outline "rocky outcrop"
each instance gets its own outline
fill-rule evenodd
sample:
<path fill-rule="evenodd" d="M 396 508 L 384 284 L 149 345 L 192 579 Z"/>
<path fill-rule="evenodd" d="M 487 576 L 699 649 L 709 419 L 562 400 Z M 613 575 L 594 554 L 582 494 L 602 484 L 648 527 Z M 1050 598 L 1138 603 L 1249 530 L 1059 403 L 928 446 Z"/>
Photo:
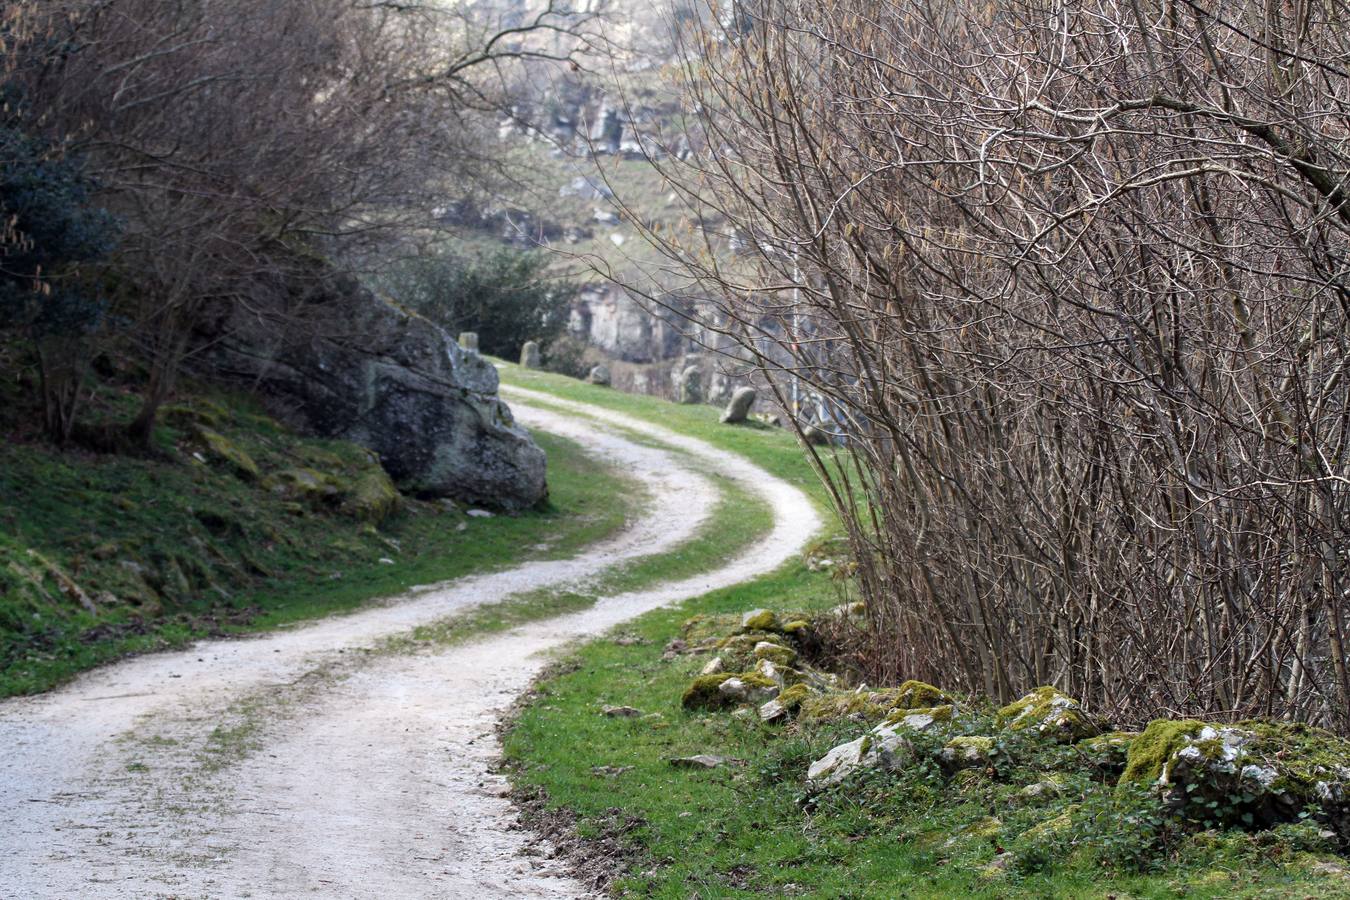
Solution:
<path fill-rule="evenodd" d="M 201 335 L 197 364 L 207 374 L 254 388 L 280 416 L 317 435 L 351 441 L 374 451 L 401 491 L 422 496 L 445 497 L 508 510 L 527 508 L 547 496 L 544 453 L 514 421 L 508 407 L 497 397 L 498 376 L 494 367 L 476 353 L 460 347 L 450 335 L 426 319 L 379 298 L 352 279 L 331 274 L 311 281 L 301 296 L 292 292 L 246 309 L 237 303 L 225 308 Z"/>

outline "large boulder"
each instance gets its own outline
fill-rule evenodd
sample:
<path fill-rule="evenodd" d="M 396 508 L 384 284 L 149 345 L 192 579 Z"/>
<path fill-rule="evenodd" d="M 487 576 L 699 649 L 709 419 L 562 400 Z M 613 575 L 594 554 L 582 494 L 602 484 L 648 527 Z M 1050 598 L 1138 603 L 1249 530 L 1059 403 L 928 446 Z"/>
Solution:
<path fill-rule="evenodd" d="M 463 349 L 444 330 L 422 317 L 378 297 L 351 278 L 327 273 L 307 280 L 303 293 L 292 290 L 246 308 L 236 303 L 223 308 L 201 335 L 198 363 L 208 374 L 256 388 L 274 409 L 300 427 L 321 436 L 348 440 L 373 450 L 400 490 L 421 496 L 448 497 L 509 510 L 531 507 L 547 495 L 545 454 L 514 421 L 508 407 L 497 397 L 497 369 L 475 352 Z"/>

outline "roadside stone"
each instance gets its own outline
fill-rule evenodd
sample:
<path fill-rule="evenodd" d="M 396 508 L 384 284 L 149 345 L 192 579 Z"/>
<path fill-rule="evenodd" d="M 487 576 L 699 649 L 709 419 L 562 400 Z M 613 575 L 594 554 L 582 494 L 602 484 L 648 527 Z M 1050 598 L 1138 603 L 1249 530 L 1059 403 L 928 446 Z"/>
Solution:
<path fill-rule="evenodd" d="M 722 657 L 716 656 L 709 660 L 702 668 L 700 674 L 705 676 L 718 674 L 723 671 L 724 667 Z"/>
<path fill-rule="evenodd" d="M 539 369 L 541 366 L 541 356 L 539 343 L 536 341 L 526 341 L 522 346 L 520 358 L 520 366 L 527 369 Z"/>
<path fill-rule="evenodd" d="M 866 735 L 833 748 L 824 756 L 810 765 L 807 775 L 808 786 L 818 789 L 834 785 L 856 772 L 876 768 L 891 770 L 899 769 L 913 760 L 913 747 L 905 738 L 892 730 Z"/>
<path fill-rule="evenodd" d="M 757 394 L 754 388 L 748 387 L 741 387 L 736 390 L 732 396 L 720 418 L 721 424 L 741 424 L 747 420 L 749 413 L 757 398 Z"/>
<path fill-rule="evenodd" d="M 610 718 L 638 718 L 643 715 L 642 711 L 633 707 L 627 706 L 605 706 L 602 710 L 603 715 Z"/>
<path fill-rule="evenodd" d="M 634 769 L 632 765 L 624 766 L 601 765 L 592 767 L 591 771 L 595 775 L 611 778 L 614 778 Z"/>
<path fill-rule="evenodd" d="M 602 364 L 593 367 L 588 375 L 586 381 L 594 385 L 610 386 L 612 381 L 611 373 L 608 367 Z"/>
<path fill-rule="evenodd" d="M 680 373 L 678 383 L 678 401 L 682 404 L 694 404 L 701 403 L 703 398 L 701 370 L 697 366 L 689 365 Z"/>

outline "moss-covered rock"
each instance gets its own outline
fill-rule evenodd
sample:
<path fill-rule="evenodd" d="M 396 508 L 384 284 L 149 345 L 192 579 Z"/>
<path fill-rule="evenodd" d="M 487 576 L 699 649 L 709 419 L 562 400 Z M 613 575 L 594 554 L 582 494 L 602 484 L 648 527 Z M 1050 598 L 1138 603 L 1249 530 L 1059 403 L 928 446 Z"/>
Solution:
<path fill-rule="evenodd" d="M 791 666 L 796 660 L 798 655 L 796 651 L 779 643 L 766 641 L 759 641 L 753 646 L 752 653 L 757 659 L 770 661 L 779 666 Z"/>
<path fill-rule="evenodd" d="M 1058 741 L 1071 742 L 1099 734 L 1105 730 L 1101 723 L 1084 713 L 1079 702 L 1052 687 L 1039 688 L 999 710 L 996 717 L 996 725 L 1015 731 L 1030 731 Z"/>
<path fill-rule="evenodd" d="M 729 614 L 718 615 L 710 614 L 698 614 L 684 621 L 681 628 L 681 638 L 691 645 L 697 646 L 706 643 L 719 643 L 728 636 L 740 630 L 741 616 Z"/>
<path fill-rule="evenodd" d="M 1120 778 L 1120 783 L 1165 783 L 1168 764 L 1177 752 L 1195 739 L 1206 724 L 1196 720 L 1176 720 L 1158 719 L 1153 722 L 1128 745 L 1126 767 Z"/>
<path fill-rule="evenodd" d="M 851 691 L 831 691 L 812 697 L 802 705 L 801 718 L 805 721 L 835 721 L 845 719 L 876 722 L 886 719 L 894 709 L 896 690 L 878 691 L 859 690 Z"/>
<path fill-rule="evenodd" d="M 382 469 L 374 468 L 362 474 L 352 483 L 349 491 L 342 503 L 342 510 L 345 514 L 363 521 L 378 524 L 397 512 L 401 506 L 402 498 L 389 477 Z"/>
<path fill-rule="evenodd" d="M 949 694 L 934 686 L 918 680 L 907 680 L 901 684 L 896 695 L 894 708 L 907 710 L 914 709 L 924 709 L 952 705 L 956 701 Z"/>
<path fill-rule="evenodd" d="M 1072 830 L 1074 823 L 1074 817 L 1080 807 L 1079 804 L 1071 804 L 1058 814 L 1030 827 L 1021 835 L 1019 843 L 1033 844 L 1051 842 L 1062 839 Z"/>
<path fill-rule="evenodd" d="M 686 689 L 682 697 L 682 706 L 688 710 L 705 709 L 718 709 L 730 705 L 727 697 L 719 691 L 720 686 L 726 681 L 734 677 L 731 673 L 720 673 L 696 677 Z"/>
<path fill-rule="evenodd" d="M 1080 754 L 1102 773 L 1117 777 L 1123 773 L 1128 763 L 1128 756 L 1131 745 L 1139 734 L 1131 732 L 1114 731 L 1081 740 L 1076 747 Z"/>
<path fill-rule="evenodd" d="M 289 500 L 304 502 L 314 506 L 323 503 L 336 504 L 351 493 L 351 484 L 340 477 L 309 468 L 290 468 L 270 474 L 261 482 L 265 490 Z"/>
<path fill-rule="evenodd" d="M 803 702 L 813 695 L 813 690 L 808 684 L 800 682 L 783 689 L 776 699 L 789 713 L 797 713 Z"/>
<path fill-rule="evenodd" d="M 221 406 L 204 398 L 196 398 L 192 403 L 168 405 L 162 408 L 159 415 L 161 421 L 168 426 L 183 429 L 189 429 L 195 426 L 203 426 L 213 429 L 219 429 L 230 417 L 228 412 Z"/>
<path fill-rule="evenodd" d="M 1131 744 L 1122 783 L 1155 784 L 1168 806 L 1180 814 L 1261 829 L 1310 814 L 1339 835 L 1341 841 L 1350 845 L 1350 741 L 1299 723 L 1244 722 L 1233 725 L 1219 725 L 1190 720 L 1155 720 Z"/>
<path fill-rule="evenodd" d="M 972 735 L 954 737 L 947 742 L 939 754 L 939 760 L 945 771 L 954 772 L 961 769 L 976 767 L 983 768 L 989 766 L 995 753 L 996 743 L 992 737 Z"/>
<path fill-rule="evenodd" d="M 246 451 L 220 433 L 204 426 L 198 426 L 195 430 L 195 436 L 209 460 L 223 465 L 239 477 L 247 481 L 256 481 L 261 475 L 258 465 Z"/>
<path fill-rule="evenodd" d="M 779 627 L 778 618 L 773 611 L 766 609 L 756 609 L 744 613 L 741 620 L 741 628 L 746 631 L 755 631 L 766 632 L 777 631 Z"/>
<path fill-rule="evenodd" d="M 797 635 L 805 633 L 811 629 L 810 622 L 805 619 L 798 618 L 785 622 L 782 626 L 781 630 L 786 634 L 791 635 Z"/>
<path fill-rule="evenodd" d="M 951 726 L 955 719 L 956 708 L 952 704 L 923 708 L 897 708 L 887 716 L 884 724 L 908 731 L 919 732 L 939 730 Z"/>
<path fill-rule="evenodd" d="M 773 678 L 758 672 L 742 672 L 724 680 L 717 687 L 718 692 L 732 705 L 747 703 L 759 704 L 767 700 L 775 698 L 780 691 L 780 686 Z"/>

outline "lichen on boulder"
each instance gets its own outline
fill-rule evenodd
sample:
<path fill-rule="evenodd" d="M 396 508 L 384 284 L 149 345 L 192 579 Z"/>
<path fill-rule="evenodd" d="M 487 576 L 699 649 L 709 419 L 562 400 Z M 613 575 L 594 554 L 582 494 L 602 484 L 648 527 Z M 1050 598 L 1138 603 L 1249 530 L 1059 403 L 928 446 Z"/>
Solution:
<path fill-rule="evenodd" d="M 1083 711 L 1079 702 L 1052 687 L 1038 688 L 1020 699 L 1001 708 L 996 715 L 996 725 L 1014 731 L 1034 731 L 1039 734 L 1059 741 L 1070 742 L 1100 734 L 1104 730 L 1103 725 Z"/>

